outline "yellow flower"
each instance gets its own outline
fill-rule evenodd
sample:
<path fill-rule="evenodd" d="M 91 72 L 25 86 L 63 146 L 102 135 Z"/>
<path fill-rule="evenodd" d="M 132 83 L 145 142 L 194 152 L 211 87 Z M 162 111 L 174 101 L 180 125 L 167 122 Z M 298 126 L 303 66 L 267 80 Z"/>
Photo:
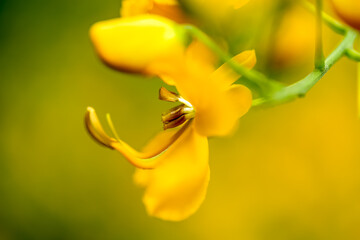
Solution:
<path fill-rule="evenodd" d="M 312 15 L 300 6 L 295 6 L 285 12 L 283 18 L 284 20 L 279 24 L 278 29 L 275 35 L 274 44 L 273 48 L 269 49 L 269 52 L 272 56 L 272 66 L 280 68 L 283 67 L 287 67 L 298 64 L 307 60 L 313 55 L 314 50 L 315 34 L 304 34 L 307 32 L 315 33 L 315 21 L 313 15 Z"/>
<path fill-rule="evenodd" d="M 334 8 L 339 16 L 348 24 L 354 28 L 360 30 L 360 1 L 358 0 L 332 0 L 332 1 Z"/>
<path fill-rule="evenodd" d="M 204 21 L 210 21 L 212 24 L 220 22 L 229 17 L 233 15 L 234 11 L 242 7 L 250 1 L 248 0 L 221 0 L 223 1 L 215 0 L 178 0 L 183 4 L 197 17 L 201 18 Z"/>
<path fill-rule="evenodd" d="M 144 14 L 153 14 L 165 17 L 174 21 L 178 23 L 188 23 L 192 21 L 187 17 L 184 13 L 176 0 L 123 0 L 122 5 L 120 12 L 121 17 L 126 17 L 139 15 Z"/>
<path fill-rule="evenodd" d="M 245 5 L 250 0 L 224 0 L 220 2 L 217 0 L 124 0 L 119 14 L 123 17 L 126 17 L 149 13 L 150 14 L 154 14 L 162 16 L 172 20 L 178 23 L 192 23 L 195 21 L 190 17 L 194 13 L 195 18 L 199 18 L 205 21 L 209 20 L 212 22 L 216 22 L 229 16 L 235 10 Z M 185 13 L 179 3 L 183 4 L 191 12 L 190 16 Z"/>
<path fill-rule="evenodd" d="M 124 72 L 137 73 L 148 75 L 156 75 L 165 78 L 172 69 L 179 64 L 177 61 L 183 54 L 186 45 L 188 44 L 190 36 L 182 26 L 176 23 L 192 23 L 193 21 L 186 16 L 180 7 L 177 0 L 123 0 L 120 14 L 122 17 L 99 22 L 94 24 L 90 30 L 90 36 L 96 51 L 105 64 L 113 68 Z M 217 6 L 215 1 L 205 2 L 200 1 L 195 3 L 197 7 L 205 6 L 210 7 L 216 12 L 215 9 L 235 9 L 240 7 L 248 2 L 248 0 L 226 0 L 221 6 Z"/>
<path fill-rule="evenodd" d="M 123 141 L 108 136 L 103 129 L 94 110 L 89 107 L 86 114 L 85 121 L 89 132 L 95 140 L 107 147 L 119 151 L 131 163 L 138 168 L 134 176 L 136 184 L 146 188 L 143 200 L 148 214 L 165 220 L 178 221 L 185 219 L 195 212 L 204 200 L 210 175 L 208 163 L 208 136 L 220 136 L 228 134 L 234 129 L 239 118 L 247 112 L 251 105 L 252 96 L 250 90 L 242 85 L 232 84 L 240 77 L 228 67 L 226 63 L 216 70 L 214 70 L 212 63 L 208 61 L 209 54 L 202 44 L 194 43 L 190 45 L 182 62 L 168 77 L 167 82 L 176 86 L 179 94 L 171 92 L 163 88 L 160 91 L 160 99 L 171 102 L 177 102 L 181 104 L 162 115 L 164 130 L 147 145 L 142 152 L 136 151 Z M 255 64 L 256 60 L 254 51 L 246 51 L 234 57 L 234 60 L 249 68 Z"/>
<path fill-rule="evenodd" d="M 188 39 L 184 29 L 179 25 L 172 21 L 160 16 L 154 15 L 147 14 L 138 16 L 123 18 L 118 18 L 96 23 L 90 28 L 90 37 L 99 56 L 107 65 L 120 71 L 141 73 L 152 75 L 153 71 L 161 72 L 160 66 L 166 69 L 166 65 L 175 66 L 174 60 L 181 58 L 185 49 Z"/>

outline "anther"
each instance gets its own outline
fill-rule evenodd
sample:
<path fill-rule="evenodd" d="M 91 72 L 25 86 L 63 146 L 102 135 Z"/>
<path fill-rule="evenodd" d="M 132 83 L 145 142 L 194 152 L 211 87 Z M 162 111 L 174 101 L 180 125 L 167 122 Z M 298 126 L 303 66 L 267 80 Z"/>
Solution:
<path fill-rule="evenodd" d="M 170 102 L 175 102 L 179 101 L 180 96 L 179 95 L 175 93 L 170 91 L 163 87 L 161 87 L 159 91 L 159 99 L 162 100 Z"/>
<path fill-rule="evenodd" d="M 169 122 L 164 122 L 163 125 L 164 130 L 171 128 L 174 128 L 181 125 L 182 124 L 187 121 L 187 119 L 185 115 L 181 115 L 181 116 Z"/>
<path fill-rule="evenodd" d="M 162 122 L 167 123 L 165 122 L 169 122 L 183 115 L 184 113 L 184 105 L 180 105 L 173 108 L 172 108 L 166 112 L 162 114 Z"/>
<path fill-rule="evenodd" d="M 181 125 L 187 121 L 195 116 L 195 112 L 193 107 L 190 102 L 189 102 L 183 98 L 179 95 L 166 89 L 163 87 L 161 87 L 159 93 L 159 99 L 162 100 L 172 102 L 178 102 L 182 103 L 182 104 L 173 108 L 162 114 L 162 119 L 164 130 L 177 127 Z"/>

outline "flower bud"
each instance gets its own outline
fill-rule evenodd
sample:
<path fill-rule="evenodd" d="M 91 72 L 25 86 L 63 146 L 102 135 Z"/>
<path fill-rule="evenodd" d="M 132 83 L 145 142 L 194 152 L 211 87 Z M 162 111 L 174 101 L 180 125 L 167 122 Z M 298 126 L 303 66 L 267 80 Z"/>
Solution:
<path fill-rule="evenodd" d="M 349 25 L 356 29 L 360 30 L 360 1 L 358 0 L 332 0 L 333 4 L 335 10 L 342 20 L 346 22 Z"/>
<path fill-rule="evenodd" d="M 162 64 L 167 65 L 180 58 L 184 51 L 187 41 L 187 36 L 184 29 L 179 25 L 172 21 L 156 15 L 146 14 L 132 17 L 113 19 L 96 23 L 91 28 L 90 33 L 91 39 L 99 56 L 105 63 L 111 67 L 122 71 L 157 75 L 149 69 L 154 69 L 153 64 L 158 69 Z"/>

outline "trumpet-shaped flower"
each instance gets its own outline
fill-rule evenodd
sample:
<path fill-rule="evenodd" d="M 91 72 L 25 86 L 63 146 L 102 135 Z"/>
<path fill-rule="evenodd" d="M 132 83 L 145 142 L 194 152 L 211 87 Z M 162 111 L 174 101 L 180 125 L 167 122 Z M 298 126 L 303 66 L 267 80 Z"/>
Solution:
<path fill-rule="evenodd" d="M 85 119 L 87 129 L 96 141 L 109 148 L 120 152 L 131 163 L 138 168 L 134 176 L 136 184 L 146 188 L 143 199 L 148 214 L 165 220 L 178 221 L 185 219 L 196 211 L 204 200 L 210 176 L 208 161 L 208 136 L 222 136 L 230 133 L 234 128 L 240 117 L 244 115 L 250 107 L 252 98 L 250 90 L 243 85 L 233 84 L 239 77 L 226 63 L 216 70 L 208 60 L 209 55 L 204 46 L 195 42 L 190 45 L 183 60 L 176 70 L 172 71 L 166 83 L 175 85 L 179 93 L 170 92 L 164 88 L 160 88 L 160 99 L 180 104 L 161 115 L 165 131 L 156 136 L 141 152 L 136 151 L 123 141 L 108 136 L 104 131 L 93 108 L 88 108 Z M 249 68 L 253 66 L 256 60 L 254 51 L 246 51 L 236 56 L 232 59 Z"/>
<path fill-rule="evenodd" d="M 356 0 L 332 0 L 334 7 L 334 8 L 338 14 L 346 23 L 355 28 L 359 30 L 360 30 L 360 1 Z"/>

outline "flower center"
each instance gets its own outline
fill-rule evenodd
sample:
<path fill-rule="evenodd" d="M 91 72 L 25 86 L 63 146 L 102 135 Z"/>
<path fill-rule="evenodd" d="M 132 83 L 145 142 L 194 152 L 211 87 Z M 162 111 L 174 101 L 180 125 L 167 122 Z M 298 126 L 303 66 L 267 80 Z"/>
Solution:
<path fill-rule="evenodd" d="M 179 126 L 186 122 L 186 121 L 195 117 L 195 111 L 191 103 L 186 100 L 179 95 L 166 89 L 163 87 L 161 87 L 159 93 L 159 99 L 164 101 L 173 102 L 179 102 L 182 104 L 177 106 L 170 109 L 162 114 L 162 118 L 163 126 L 164 130 L 171 128 L 174 128 Z"/>

